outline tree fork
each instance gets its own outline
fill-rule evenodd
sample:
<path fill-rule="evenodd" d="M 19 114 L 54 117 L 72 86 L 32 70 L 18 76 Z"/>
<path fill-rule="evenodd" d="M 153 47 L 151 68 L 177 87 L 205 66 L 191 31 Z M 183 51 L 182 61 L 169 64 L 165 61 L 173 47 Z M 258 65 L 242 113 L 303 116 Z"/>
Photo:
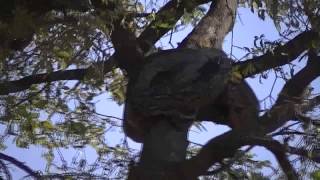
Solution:
<path fill-rule="evenodd" d="M 188 143 L 187 136 L 191 123 L 183 125 L 178 129 L 174 128 L 171 124 L 167 124 L 168 120 L 161 120 L 161 123 L 155 124 L 143 143 L 143 147 L 140 161 L 135 168 L 131 168 L 137 173 L 129 173 L 128 180 L 148 179 L 153 180 L 167 179 L 172 180 L 182 179 L 191 180 L 197 179 L 197 176 L 189 177 L 181 168 L 181 171 L 177 170 L 178 173 L 172 175 L 171 170 L 166 170 L 166 165 L 173 163 L 171 162 L 182 163 L 186 160 L 186 154 Z M 197 29 L 196 27 L 182 43 L 179 48 L 188 47 L 195 47 L 200 46 L 209 47 L 221 47 L 222 41 L 233 26 L 234 22 L 234 17 L 237 6 L 237 1 L 235 0 L 230 1 L 218 0 L 215 5 L 211 5 L 208 14 L 200 22 Z M 222 22 L 227 24 L 225 27 L 220 29 L 222 21 L 213 20 L 213 23 L 209 23 L 215 16 L 222 17 L 226 11 L 230 17 Z M 221 30 L 214 32 L 210 31 L 203 32 L 203 30 L 207 28 L 206 23 L 213 28 Z M 199 45 L 203 38 L 207 38 L 211 40 L 204 45 Z M 179 153 L 182 155 L 178 158 L 169 152 Z M 218 35 L 220 37 L 214 42 L 213 37 Z M 158 172 L 163 172 L 164 177 L 159 176 Z M 156 157 L 159 156 L 154 152 L 162 152 L 160 157 Z M 147 179 L 145 172 L 149 168 Z M 139 169 L 143 169 L 145 171 L 139 171 Z M 169 144 L 166 146 L 161 144 Z M 233 4 L 231 6 L 227 3 Z M 201 39 L 199 36 L 201 33 Z M 182 166 L 176 166 L 179 168 Z"/>

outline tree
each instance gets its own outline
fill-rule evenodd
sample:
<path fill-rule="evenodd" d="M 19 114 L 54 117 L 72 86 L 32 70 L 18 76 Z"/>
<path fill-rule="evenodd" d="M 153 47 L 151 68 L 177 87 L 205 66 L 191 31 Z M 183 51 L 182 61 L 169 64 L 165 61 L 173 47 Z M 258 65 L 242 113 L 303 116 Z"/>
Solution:
<path fill-rule="evenodd" d="M 319 172 L 308 167 L 319 168 L 319 110 L 319 96 L 313 95 L 309 84 L 320 75 L 319 40 L 319 2 L 311 0 L 285 1 L 254 1 L 218 0 L 214 1 L 200 0 L 179 0 L 163 1 L 164 5 L 157 10 L 157 2 L 152 1 L 76 0 L 65 1 L 61 0 L 44 1 L 38 0 L 1 1 L 0 22 L 0 49 L 1 67 L 0 92 L 1 122 L 6 125 L 5 135 L 15 136 L 15 145 L 26 148 L 33 143 L 48 148 L 48 153 L 44 155 L 49 165 L 53 165 L 53 152 L 54 148 L 72 146 L 79 149 L 89 145 L 95 148 L 99 156 L 97 163 L 87 168 L 85 159 L 78 160 L 76 168 L 67 167 L 64 163 L 59 169 L 64 173 L 38 173 L 13 157 L 0 152 L 0 166 L 3 177 L 12 178 L 6 161 L 22 169 L 35 178 L 82 178 L 107 177 L 124 178 L 128 173 L 128 179 L 191 179 L 234 178 L 265 178 L 261 173 L 261 168 L 271 166 L 266 162 L 255 162 L 247 152 L 254 146 L 263 146 L 274 154 L 283 172 L 279 176 L 285 176 L 289 179 L 298 179 L 302 176 L 319 177 Z M 238 6 L 250 7 L 262 20 L 269 16 L 273 20 L 282 38 L 276 41 L 268 41 L 262 36 L 256 36 L 253 48 L 242 47 L 248 54 L 245 61 L 234 62 L 221 51 L 223 40 L 233 27 Z M 138 155 L 128 147 L 125 138 L 122 144 L 112 147 L 105 142 L 104 135 L 108 127 L 120 126 L 119 119 L 95 112 L 95 98 L 107 90 L 118 104 L 125 103 L 124 126 L 128 122 L 125 132 L 131 138 L 143 143 L 142 153 Z M 266 80 L 269 72 L 274 72 L 287 81 L 273 104 L 258 115 L 257 110 L 258 103 L 244 79 L 253 75 Z M 194 123 L 198 124 L 212 116 L 210 120 L 231 126 L 231 130 L 212 139 L 203 146 L 187 148 L 189 143 L 187 137 L 190 126 Z M 157 49 L 156 42 L 166 34 L 174 32 L 190 23 L 194 24 L 194 29 L 174 50 L 164 51 Z M 300 58 L 308 62 L 298 73 L 294 61 Z M 300 165 L 295 165 L 292 161 L 294 157 L 298 157 Z M 202 4 L 211 3 L 207 12 Z M 289 73 L 282 65 L 289 65 Z M 99 172 L 98 167 L 102 167 L 105 174 Z M 299 146 L 294 146 L 297 141 L 301 142 Z M 130 119 L 138 119 L 129 124 Z M 305 171 L 296 171 L 305 167 Z M 242 148 L 249 145 L 248 149 Z"/>

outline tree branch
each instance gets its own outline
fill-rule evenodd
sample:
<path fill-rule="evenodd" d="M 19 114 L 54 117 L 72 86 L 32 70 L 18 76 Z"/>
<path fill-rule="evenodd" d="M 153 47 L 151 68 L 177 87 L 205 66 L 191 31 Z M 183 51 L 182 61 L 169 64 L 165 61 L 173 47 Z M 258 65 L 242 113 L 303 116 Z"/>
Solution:
<path fill-rule="evenodd" d="M 259 73 L 275 67 L 284 65 L 295 60 L 302 53 L 312 47 L 311 43 L 317 39 L 319 40 L 320 38 L 319 34 L 317 32 L 309 31 L 305 31 L 283 45 L 277 47 L 271 52 L 269 52 L 261 56 L 256 57 L 242 62 L 236 63 L 235 70 L 240 73 L 245 78 Z"/>
<path fill-rule="evenodd" d="M 212 2 L 209 10 L 207 13 L 189 35 L 183 40 L 179 46 L 179 48 L 213 48 L 222 49 L 222 44 L 225 37 L 228 33 L 233 27 L 238 3 L 237 4 L 237 0 L 217 0 Z"/>
<path fill-rule="evenodd" d="M 298 148 L 287 145 L 282 144 L 276 140 L 263 138 L 251 138 L 249 139 L 248 140 L 248 144 L 255 145 L 257 145 L 265 147 L 274 153 L 275 156 L 277 157 L 278 161 L 282 168 L 285 173 L 289 176 L 291 176 L 287 174 L 288 171 L 292 175 L 297 174 L 292 167 L 285 154 L 286 153 L 302 156 L 318 163 L 320 162 L 320 151 L 318 150 L 310 150 L 310 151 L 300 148 Z M 292 177 L 288 179 L 293 179 L 293 177 Z"/>
<path fill-rule="evenodd" d="M 184 14 L 183 8 L 192 9 L 201 4 L 209 2 L 209 0 L 205 0 L 185 1 L 185 3 L 181 2 L 186 6 L 180 5 L 179 7 L 179 11 L 177 11 L 177 7 L 180 1 L 174 0 L 169 2 L 162 8 L 156 13 L 156 18 L 142 33 L 137 40 L 141 46 L 142 50 L 146 52 L 167 32 L 172 28 L 170 27 L 163 28 L 157 29 L 160 27 L 154 26 L 161 23 L 168 23 L 169 19 L 173 26 L 180 18 Z M 46 82 L 50 82 L 62 80 L 82 80 L 89 71 L 94 65 L 86 69 L 64 70 L 58 71 L 50 73 L 31 75 L 23 78 L 19 80 L 11 81 L 4 82 L 0 83 L 0 95 L 6 95 L 10 93 L 14 93 L 28 89 L 32 84 L 37 84 Z M 102 66 L 104 67 L 104 72 L 106 73 L 111 71 L 113 67 L 118 65 L 118 63 L 114 56 L 110 56 L 109 60 L 105 60 Z M 93 1 L 97 3 L 100 1 Z"/>
<path fill-rule="evenodd" d="M 165 34 L 174 27 L 174 26 L 184 13 L 185 11 L 189 11 L 202 4 L 210 2 L 210 0 L 171 0 L 156 13 L 155 20 L 151 22 L 149 26 L 143 31 L 139 37 L 139 42 L 140 46 L 144 52 L 148 52 L 153 45 Z M 167 26 L 160 26 L 164 24 Z"/>
<path fill-rule="evenodd" d="M 225 133 L 210 140 L 200 151 L 197 155 L 188 160 L 181 164 L 180 170 L 185 176 L 193 178 L 198 176 L 204 174 L 209 167 L 216 162 L 219 162 L 228 157 L 232 157 L 237 150 L 243 146 L 248 144 L 246 140 L 248 136 L 256 136 L 256 135 L 261 137 L 268 133 L 269 133 L 280 127 L 292 117 L 294 117 L 294 104 L 292 103 L 292 99 L 297 99 L 301 94 L 306 86 L 310 83 L 316 78 L 320 75 L 320 63 L 318 57 L 310 56 L 307 65 L 292 78 L 286 84 L 282 90 L 279 97 L 277 101 L 270 111 L 266 113 L 266 114 L 259 118 L 259 130 L 255 129 L 255 131 L 251 132 L 238 132 L 233 130 Z"/>
<path fill-rule="evenodd" d="M 52 10 L 65 10 L 67 9 L 80 11 L 84 12 L 90 9 L 90 5 L 89 0 L 72 0 L 68 1 L 58 0 L 45 1 L 39 0 L 30 0 L 28 1 L 9 1 L 1 4 L 0 11 L 0 22 L 8 25 L 9 29 L 5 29 L 5 33 L 1 32 L 0 37 L 1 40 L 0 45 L 0 51 L 4 51 L 3 54 L 7 50 L 11 51 L 15 51 L 24 49 L 31 41 L 33 36 L 36 29 L 39 25 L 40 19 L 43 19 L 43 15 L 48 12 Z M 30 25 L 26 26 L 24 30 L 23 37 L 16 37 L 14 36 L 6 34 L 13 31 L 9 27 L 15 28 L 16 26 L 9 25 L 16 21 L 12 20 L 16 17 L 14 12 L 21 11 L 21 9 L 26 10 L 33 19 L 33 24 L 32 28 Z"/>
<path fill-rule="evenodd" d="M 320 105 L 320 95 L 319 95 L 317 96 L 316 96 L 311 99 L 307 100 L 307 103 L 305 104 L 303 104 L 302 109 L 301 107 L 303 113 L 310 111 L 312 111 L 315 107 Z"/>
<path fill-rule="evenodd" d="M 266 54 L 249 60 L 241 63 L 236 63 L 233 69 L 239 72 L 243 75 L 243 78 L 248 77 L 263 71 L 279 66 L 286 64 L 291 61 L 292 61 L 297 57 L 304 51 L 308 49 L 310 44 L 312 40 L 319 37 L 317 33 L 311 31 L 307 31 L 302 33 L 284 45 L 277 47 L 274 51 L 274 55 L 270 52 Z M 0 83 L 0 95 L 4 95 L 21 91 L 28 89 L 32 84 L 37 84 L 46 82 L 50 82 L 62 80 L 82 80 L 87 72 L 88 74 L 90 67 L 85 69 L 65 70 L 58 71 L 50 73 L 31 75 L 15 81 L 9 81 Z M 104 61 L 102 66 L 104 67 L 104 73 L 109 72 L 113 67 L 117 65 L 116 59 L 112 56 L 109 60 Z M 141 36 L 137 39 L 139 40 L 144 36 Z M 251 71 L 248 71 L 248 68 L 251 68 Z M 256 67 L 253 69 L 250 67 Z"/>
<path fill-rule="evenodd" d="M 248 144 L 255 145 L 259 145 L 264 147 L 271 151 L 275 156 L 284 173 L 286 174 L 287 178 L 291 180 L 295 180 L 299 179 L 299 175 L 298 174 L 295 170 L 293 166 L 291 164 L 286 154 L 287 152 L 287 147 L 279 142 L 275 140 L 262 138 L 256 137 L 258 138 L 249 138 L 248 140 Z"/>
<path fill-rule="evenodd" d="M 7 82 L 0 83 L 0 95 L 3 95 L 16 92 L 22 91 L 28 89 L 31 85 L 36 84 L 40 84 L 40 83 L 57 81 L 62 80 L 78 80 L 83 79 L 84 76 L 88 70 L 89 69 L 76 69 L 74 70 L 63 70 L 50 73 L 45 73 L 28 76 L 25 77 L 21 79 Z"/>
<path fill-rule="evenodd" d="M 120 68 L 126 70 L 126 73 L 127 71 L 129 77 L 134 77 L 139 73 L 140 69 L 142 66 L 144 58 L 144 53 L 141 48 L 140 48 L 136 37 L 135 34 L 130 28 L 128 24 L 131 24 L 133 20 L 132 18 L 126 19 L 124 17 L 119 19 L 114 24 L 114 28 L 111 35 L 112 44 L 113 44 L 115 51 L 113 55 L 117 60 Z"/>
<path fill-rule="evenodd" d="M 39 174 L 35 171 L 30 168 L 31 167 L 26 166 L 23 162 L 19 161 L 16 159 L 12 157 L 7 155 L 0 152 L 0 159 L 7 161 L 13 164 L 21 169 L 30 175 L 35 178 L 40 178 L 40 174 Z"/>
<path fill-rule="evenodd" d="M 11 180 L 12 178 L 9 170 L 7 166 L 4 162 L 0 160 L 0 171 L 1 169 L 0 173 L 1 172 L 5 175 L 7 180 Z"/>
<path fill-rule="evenodd" d="M 296 103 L 300 104 L 301 99 L 301 95 L 302 95 L 306 87 L 315 79 L 320 76 L 320 58 L 316 56 L 309 55 L 309 59 L 307 65 L 288 81 L 285 85 L 281 91 L 277 100 L 271 109 L 271 110 L 266 113 L 261 117 L 259 122 L 264 130 L 261 131 L 261 133 L 269 133 L 275 130 L 280 127 L 284 124 L 289 120 L 294 118 L 296 114 Z"/>
<path fill-rule="evenodd" d="M 135 77 L 139 72 L 142 67 L 143 61 L 143 55 L 150 50 L 159 39 L 166 33 L 173 28 L 176 23 L 186 11 L 193 9 L 200 4 L 208 1 L 201 0 L 187 1 L 182 1 L 174 0 L 170 1 L 157 12 L 155 16 L 155 20 L 151 22 L 149 26 L 142 32 L 138 39 L 135 36 L 134 32 L 131 31 L 129 26 L 127 27 L 133 21 L 132 17 L 126 17 L 121 18 L 115 23 L 114 30 L 111 36 L 112 42 L 116 51 L 114 56 L 118 61 L 120 68 L 125 69 L 128 73 L 129 77 Z M 123 19 L 125 19 L 126 23 L 123 23 Z"/>
<path fill-rule="evenodd" d="M 300 148 L 293 147 L 288 145 L 281 144 L 281 143 L 273 139 L 259 138 L 249 138 L 247 142 L 251 145 L 257 145 L 265 147 L 268 149 L 273 149 L 278 151 L 282 151 L 284 153 L 288 153 L 290 154 L 302 156 L 309 159 L 319 163 L 320 161 L 320 151 L 318 150 L 310 150 L 310 151 Z"/>
<path fill-rule="evenodd" d="M 249 147 L 242 151 L 237 152 L 234 157 L 226 162 L 227 163 L 222 162 L 220 163 L 221 165 L 220 167 L 211 171 L 209 171 L 205 174 L 208 175 L 213 175 L 229 169 L 230 169 L 230 168 L 235 162 L 236 161 L 243 157 L 243 156 L 251 150 L 252 150 L 254 146 L 249 146 Z"/>
<path fill-rule="evenodd" d="M 229 131 L 212 139 L 206 143 L 197 155 L 186 161 L 181 164 L 180 168 L 180 172 L 186 177 L 190 177 L 191 180 L 201 175 L 206 174 L 207 170 L 216 162 L 221 162 L 224 158 L 229 157 L 233 157 L 237 150 L 239 148 L 245 145 L 244 141 L 241 140 L 241 135 L 234 131 Z"/>

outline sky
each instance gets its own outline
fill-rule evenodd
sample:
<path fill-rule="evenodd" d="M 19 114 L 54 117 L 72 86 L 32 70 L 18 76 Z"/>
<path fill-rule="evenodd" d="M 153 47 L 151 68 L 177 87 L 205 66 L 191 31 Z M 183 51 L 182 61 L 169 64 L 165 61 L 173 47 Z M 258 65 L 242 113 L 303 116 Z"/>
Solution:
<path fill-rule="evenodd" d="M 233 42 L 231 42 L 231 32 L 225 40 L 223 48 L 226 53 L 230 53 L 231 43 L 240 47 L 246 46 L 247 47 L 252 47 L 253 45 L 254 36 L 258 36 L 264 34 L 266 39 L 273 40 L 279 38 L 278 33 L 274 26 L 273 22 L 269 19 L 262 21 L 248 9 L 239 8 L 235 26 L 233 32 Z M 28 149 L 17 148 L 13 143 L 13 138 L 9 138 L 5 141 L 8 148 L 3 152 L 24 162 L 29 166 L 36 170 L 43 170 L 45 166 L 45 161 L 40 155 L 46 151 L 38 146 L 32 146 Z M 205 144 L 210 139 L 228 130 L 227 126 L 215 125 L 211 123 L 204 123 L 206 130 L 201 131 L 196 128 L 192 128 L 189 137 L 190 141 Z M 104 114 L 122 118 L 122 112 L 123 106 L 119 106 L 110 99 L 107 94 L 98 97 L 99 101 L 96 106 L 97 112 Z M 269 95 L 273 82 L 272 80 L 264 81 L 263 84 L 259 83 L 257 79 L 247 79 L 247 81 L 254 90 L 255 93 L 260 101 Z M 96 159 L 97 156 L 92 148 L 87 148 L 83 150 L 67 149 L 60 148 L 60 151 L 67 162 L 71 162 L 73 156 L 78 153 L 92 162 Z M 253 150 L 254 153 L 258 154 L 257 159 L 262 160 L 269 160 L 276 164 L 276 162 L 272 154 L 267 151 L 264 148 L 256 147 Z M 172 40 L 173 44 L 180 42 L 191 30 L 191 26 L 185 29 L 185 30 L 174 35 Z M 113 146 L 119 139 L 120 130 L 115 130 L 108 134 L 108 143 Z M 275 98 L 285 82 L 278 80 L 273 91 L 273 95 Z M 15 180 L 25 175 L 22 171 L 16 168 L 11 169 L 14 174 Z M 239 58 L 244 55 L 242 51 L 236 48 L 233 48 L 233 55 Z M 313 85 L 317 92 L 320 92 L 320 78 L 313 82 Z M 130 141 L 131 147 L 140 148 L 140 144 Z M 157 44 L 168 44 L 168 38 L 164 38 Z M 61 160 L 56 150 L 56 158 L 54 161 L 59 162 Z M 272 75 L 268 78 L 272 79 Z M 0 128 L 1 131 L 4 128 Z"/>

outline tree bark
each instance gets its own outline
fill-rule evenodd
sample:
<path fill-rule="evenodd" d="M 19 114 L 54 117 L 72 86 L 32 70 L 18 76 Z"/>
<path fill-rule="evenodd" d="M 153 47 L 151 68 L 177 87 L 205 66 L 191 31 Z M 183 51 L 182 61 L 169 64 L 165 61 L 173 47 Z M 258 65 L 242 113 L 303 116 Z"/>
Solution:
<path fill-rule="evenodd" d="M 188 144 L 187 138 L 188 132 L 191 122 L 187 122 L 183 123 L 179 122 L 179 127 L 173 125 L 174 121 L 184 121 L 182 120 L 178 120 L 168 121 L 168 119 L 162 119 L 155 125 L 150 129 L 150 133 L 145 138 L 143 143 L 143 147 L 140 160 L 136 167 L 132 167 L 128 179 L 131 180 L 163 180 L 168 179 L 181 180 L 185 180 L 187 179 L 184 175 L 179 172 L 177 168 L 177 164 L 185 160 Z"/>
<path fill-rule="evenodd" d="M 237 0 L 217 0 L 213 1 L 208 12 L 190 34 L 183 40 L 179 46 L 181 48 L 213 48 L 222 49 L 223 40 L 233 27 L 235 21 L 235 17 L 238 3 L 237 4 Z"/>
<path fill-rule="evenodd" d="M 186 153 L 188 144 L 187 141 L 187 137 L 188 131 L 192 123 L 180 123 L 184 121 L 176 122 L 174 126 L 170 123 L 170 119 L 162 119 L 152 127 L 143 142 L 143 148 L 140 161 L 136 166 L 132 167 L 128 177 L 129 180 L 141 180 L 145 179 L 154 180 L 159 180 L 166 179 L 171 180 L 188 179 L 192 180 L 197 179 L 197 176 L 188 176 L 189 172 L 181 170 L 177 164 L 180 164 L 186 160 Z M 237 0 L 216 0 L 210 7 L 210 9 L 206 16 L 200 21 L 198 25 L 181 44 L 178 48 L 211 48 L 215 47 L 221 49 L 223 40 L 233 26 L 234 22 L 234 18 L 237 6 Z M 176 127 L 177 123 L 179 127 Z"/>

